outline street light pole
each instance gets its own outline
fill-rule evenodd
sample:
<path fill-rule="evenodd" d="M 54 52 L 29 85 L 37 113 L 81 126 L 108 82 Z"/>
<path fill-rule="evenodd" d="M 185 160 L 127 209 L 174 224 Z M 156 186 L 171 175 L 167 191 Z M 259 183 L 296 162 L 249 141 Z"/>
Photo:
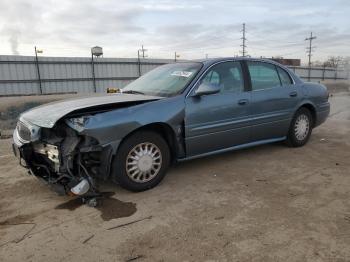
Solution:
<path fill-rule="evenodd" d="M 94 91 L 96 94 L 97 90 L 96 84 L 95 69 L 94 56 L 97 57 L 103 55 L 103 51 L 102 47 L 96 46 L 95 46 L 91 48 L 91 60 L 92 72 L 92 76 Z"/>
<path fill-rule="evenodd" d="M 146 48 L 145 50 L 143 44 L 141 49 L 138 49 L 138 65 L 139 77 L 140 77 L 142 72 L 141 71 L 141 63 L 140 56 L 140 52 L 142 52 L 142 57 L 143 59 L 148 56 L 145 56 L 145 52 L 148 50 Z"/>
<path fill-rule="evenodd" d="M 174 59 L 175 57 L 174 61 L 177 62 L 177 58 L 181 57 L 180 56 L 180 55 L 176 53 L 178 52 L 175 52 L 175 56 Z"/>
<path fill-rule="evenodd" d="M 140 50 L 138 50 L 138 68 L 139 78 L 141 75 L 141 67 L 140 54 Z"/>
<path fill-rule="evenodd" d="M 95 71 L 94 66 L 94 56 L 92 52 L 91 53 L 91 64 L 92 70 L 93 86 L 95 94 L 97 92 L 96 83 Z"/>
<path fill-rule="evenodd" d="M 42 84 L 40 75 L 40 71 L 39 66 L 38 57 L 37 55 L 38 51 L 35 45 L 35 56 L 36 66 L 38 78 L 39 86 L 40 94 L 44 93 L 42 91 Z"/>

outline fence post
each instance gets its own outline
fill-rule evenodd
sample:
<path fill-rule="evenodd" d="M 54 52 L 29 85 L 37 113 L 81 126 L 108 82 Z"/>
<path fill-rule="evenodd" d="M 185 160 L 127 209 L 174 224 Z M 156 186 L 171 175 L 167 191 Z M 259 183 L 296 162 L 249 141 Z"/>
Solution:
<path fill-rule="evenodd" d="M 323 67 L 322 78 L 323 82 L 325 79 L 325 75 L 326 65 L 324 63 Z"/>
<path fill-rule="evenodd" d="M 335 69 L 334 80 L 337 80 L 337 67 L 335 67 Z"/>
<path fill-rule="evenodd" d="M 37 49 L 35 45 L 35 61 L 37 72 L 38 80 L 39 84 L 39 88 L 40 94 L 43 94 L 42 89 L 42 85 L 40 73 L 38 58 L 37 53 Z"/>

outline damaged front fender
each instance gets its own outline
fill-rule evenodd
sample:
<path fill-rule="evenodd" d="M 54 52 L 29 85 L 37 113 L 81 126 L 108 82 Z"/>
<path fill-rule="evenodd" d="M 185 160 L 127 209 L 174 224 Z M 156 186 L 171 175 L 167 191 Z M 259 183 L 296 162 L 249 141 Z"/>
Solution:
<path fill-rule="evenodd" d="M 95 181 L 99 179 L 106 180 L 110 178 L 111 164 L 120 144 L 127 135 L 144 127 L 151 127 L 155 124 L 160 124 L 170 130 L 168 135 L 174 139 L 169 143 L 172 150 L 184 153 L 183 139 L 184 105 L 183 97 L 179 96 L 166 99 L 149 98 L 138 101 L 131 101 L 116 105 L 105 105 L 97 107 L 89 107 L 85 109 L 74 110 L 55 122 L 52 127 L 40 126 L 40 139 L 16 146 L 20 152 L 20 158 L 27 163 L 27 167 L 32 174 L 43 180 L 54 188 L 59 194 L 76 194 L 81 188 L 81 192 L 86 192 L 86 180 L 89 184 L 89 192 L 96 190 Z M 24 114 L 23 118 L 28 120 L 28 114 Z"/>

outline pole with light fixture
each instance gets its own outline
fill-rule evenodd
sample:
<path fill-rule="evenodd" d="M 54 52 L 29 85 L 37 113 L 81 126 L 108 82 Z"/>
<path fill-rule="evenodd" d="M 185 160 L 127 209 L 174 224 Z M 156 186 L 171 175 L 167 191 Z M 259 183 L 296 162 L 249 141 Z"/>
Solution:
<path fill-rule="evenodd" d="M 38 56 L 37 54 L 39 53 L 43 53 L 43 50 L 38 50 L 35 45 L 35 61 L 37 72 L 39 87 L 40 94 L 43 94 L 42 89 L 42 83 L 40 73 L 39 65 Z"/>
<path fill-rule="evenodd" d="M 179 56 L 181 55 L 177 54 L 177 52 L 175 52 L 174 61 L 177 62 L 177 58 L 181 57 Z"/>
<path fill-rule="evenodd" d="M 97 91 L 96 82 L 95 71 L 94 60 L 94 56 L 98 57 L 104 54 L 103 53 L 102 47 L 96 46 L 91 48 L 91 61 L 92 73 L 92 77 L 94 90 L 95 94 Z"/>
<path fill-rule="evenodd" d="M 142 73 L 141 70 L 141 65 L 140 52 L 142 52 L 142 56 L 143 58 L 147 57 L 147 55 L 145 55 L 145 51 L 146 53 L 147 49 L 144 49 L 143 44 L 141 49 L 138 49 L 138 73 L 139 77 L 140 77 Z"/>

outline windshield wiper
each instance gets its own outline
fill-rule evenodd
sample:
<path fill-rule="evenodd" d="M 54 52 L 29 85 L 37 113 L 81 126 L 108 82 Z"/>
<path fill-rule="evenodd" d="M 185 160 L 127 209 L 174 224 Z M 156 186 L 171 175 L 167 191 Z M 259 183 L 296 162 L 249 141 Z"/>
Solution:
<path fill-rule="evenodd" d="M 146 94 L 140 91 L 132 90 L 125 90 L 127 91 L 122 91 L 122 93 L 131 94 L 139 94 L 144 95 Z"/>

